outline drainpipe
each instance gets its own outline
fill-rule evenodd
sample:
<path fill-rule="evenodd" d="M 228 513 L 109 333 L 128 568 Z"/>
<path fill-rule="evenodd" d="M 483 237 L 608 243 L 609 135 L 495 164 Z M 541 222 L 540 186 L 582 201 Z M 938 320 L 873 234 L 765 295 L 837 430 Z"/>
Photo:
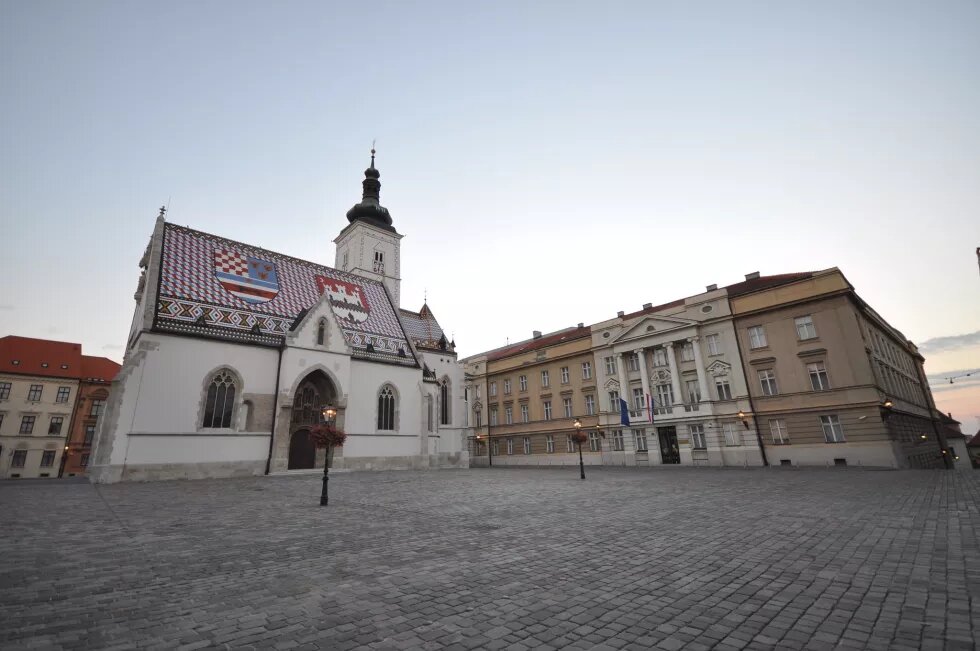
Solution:
<path fill-rule="evenodd" d="M 746 383 L 747 395 L 753 422 L 756 431 L 757 439 L 761 454 L 764 466 L 768 468 L 769 464 L 763 440 L 759 426 L 756 411 L 749 387 L 749 380 L 745 370 L 745 366 L 747 361 L 743 356 L 737 327 L 735 324 L 734 314 L 732 314 L 732 321 L 738 353 L 742 367 L 743 377 Z M 729 298 L 729 308 L 731 313 L 731 301 Z"/>
<path fill-rule="evenodd" d="M 275 429 L 278 417 L 278 398 L 280 385 L 282 361 L 283 352 L 285 345 L 285 341 L 278 347 L 278 356 L 277 373 L 275 385 L 273 417 L 270 434 L 270 439 L 268 455 L 264 474 L 269 476 L 271 468 L 271 459 L 273 452 L 274 439 Z"/>

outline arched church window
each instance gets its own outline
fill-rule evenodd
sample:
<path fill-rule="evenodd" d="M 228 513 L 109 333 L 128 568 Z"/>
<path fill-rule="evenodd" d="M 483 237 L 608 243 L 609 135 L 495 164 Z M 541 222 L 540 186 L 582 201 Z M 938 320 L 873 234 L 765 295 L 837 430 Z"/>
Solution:
<path fill-rule="evenodd" d="M 384 273 L 384 252 L 375 250 L 374 255 L 374 271 L 377 273 Z"/>
<path fill-rule="evenodd" d="M 434 421 L 433 398 L 431 395 L 426 396 L 427 416 L 427 431 L 431 432 L 433 431 Z"/>
<path fill-rule="evenodd" d="M 451 422 L 451 408 L 449 380 L 446 378 L 441 382 L 440 389 L 440 406 L 441 414 L 440 423 L 443 425 L 449 425 Z"/>
<path fill-rule="evenodd" d="M 378 430 L 395 430 L 395 395 L 390 385 L 385 385 L 379 395 L 378 402 L 378 411 L 377 426 Z"/>
<path fill-rule="evenodd" d="M 326 327 L 325 322 L 322 318 L 318 325 L 316 341 L 317 345 L 323 345 L 325 338 L 325 333 Z"/>
<path fill-rule="evenodd" d="M 232 416 L 235 402 L 236 384 L 234 377 L 229 371 L 223 370 L 216 373 L 208 386 L 204 416 L 202 428 L 231 428 Z"/>

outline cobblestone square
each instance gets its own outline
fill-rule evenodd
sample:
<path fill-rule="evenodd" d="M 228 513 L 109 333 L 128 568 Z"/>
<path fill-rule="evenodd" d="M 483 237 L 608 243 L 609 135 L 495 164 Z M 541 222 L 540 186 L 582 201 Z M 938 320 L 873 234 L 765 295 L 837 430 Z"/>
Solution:
<path fill-rule="evenodd" d="M 933 471 L 678 469 L 588 469 L 588 480 L 579 481 L 577 468 L 335 474 L 330 480 L 331 506 L 318 507 L 319 479 L 316 475 L 95 486 L 79 481 L 13 481 L 0 483 L 0 648 L 60 648 L 455 649 L 973 649 L 980 641 L 980 474 Z"/>

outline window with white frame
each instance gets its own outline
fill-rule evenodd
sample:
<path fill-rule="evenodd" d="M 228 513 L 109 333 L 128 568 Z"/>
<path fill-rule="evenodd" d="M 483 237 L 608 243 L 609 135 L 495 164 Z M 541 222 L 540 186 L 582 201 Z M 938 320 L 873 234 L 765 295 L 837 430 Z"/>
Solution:
<path fill-rule="evenodd" d="M 769 424 L 772 442 L 775 445 L 785 445 L 789 444 L 788 432 L 784 419 L 769 419 Z"/>
<path fill-rule="evenodd" d="M 694 361 L 694 348 L 692 342 L 684 342 L 681 349 L 681 361 Z"/>
<path fill-rule="evenodd" d="M 612 447 L 614 451 L 624 451 L 625 447 L 624 444 L 624 440 L 623 431 L 620 429 L 616 429 L 611 432 Z"/>
<path fill-rule="evenodd" d="M 723 432 L 726 446 L 739 446 L 742 444 L 741 433 L 733 422 L 726 422 L 722 424 Z"/>
<path fill-rule="evenodd" d="M 703 450 L 707 448 L 703 424 L 694 424 L 689 426 L 689 431 L 692 448 Z"/>
<path fill-rule="evenodd" d="M 495 381 L 489 383 L 489 396 L 494 398 L 497 394 L 497 385 Z"/>
<path fill-rule="evenodd" d="M 674 399 L 672 387 L 670 384 L 659 384 L 656 386 L 657 394 L 657 403 L 659 407 L 666 408 L 673 406 Z"/>
<path fill-rule="evenodd" d="M 475 426 L 478 428 L 482 427 L 482 413 L 479 409 L 474 412 L 475 416 Z M 465 427 L 465 422 L 464 425 Z"/>
<path fill-rule="evenodd" d="M 544 420 L 552 420 L 552 405 L 551 401 L 544 401 L 543 406 Z"/>
<path fill-rule="evenodd" d="M 395 430 L 395 418 L 396 400 L 394 392 L 391 386 L 385 385 L 379 393 L 378 401 L 377 424 L 377 430 Z"/>
<path fill-rule="evenodd" d="M 4 400 L 9 399 L 12 384 L 9 382 L 0 382 L 0 400 Z"/>
<path fill-rule="evenodd" d="M 494 438 L 496 439 L 492 439 L 492 452 L 495 456 L 499 456 L 500 452 L 499 439 Z"/>
<path fill-rule="evenodd" d="M 63 422 L 64 418 L 61 416 L 53 416 L 50 418 L 48 435 L 60 435 Z"/>
<path fill-rule="evenodd" d="M 705 338 L 709 355 L 721 355 L 720 339 L 719 334 L 709 334 Z"/>
<path fill-rule="evenodd" d="M 616 360 L 615 356 L 608 356 L 604 358 L 606 375 L 611 376 L 616 375 L 617 371 Z"/>
<path fill-rule="evenodd" d="M 31 434 L 33 430 L 37 417 L 36 415 L 24 415 L 20 424 L 19 433 L 24 434 Z"/>
<path fill-rule="evenodd" d="M 732 400 L 732 395 L 731 388 L 727 377 L 719 377 L 715 379 L 715 385 L 719 400 Z"/>
<path fill-rule="evenodd" d="M 601 445 L 600 436 L 598 432 L 593 430 L 588 433 L 588 437 L 589 441 L 590 451 L 595 452 L 601 451 Z"/>
<path fill-rule="evenodd" d="M 207 389 L 202 428 L 231 428 L 236 395 L 236 382 L 230 372 L 223 370 L 218 372 L 212 377 Z M 92 410 L 92 415 L 95 415 L 97 401 L 93 401 Z M 98 412 L 101 413 L 101 405 Z"/>
<path fill-rule="evenodd" d="M 778 391 L 774 371 L 770 369 L 758 370 L 758 375 L 763 395 L 768 396 L 772 396 L 777 395 Z"/>
<path fill-rule="evenodd" d="M 505 395 L 510 394 L 511 392 L 511 381 L 509 378 L 504 380 L 503 389 Z"/>
<path fill-rule="evenodd" d="M 490 408 L 489 417 L 489 422 L 490 426 L 496 426 L 498 423 L 498 409 L 496 405 L 492 405 Z"/>
<path fill-rule="evenodd" d="M 531 454 L 531 441 L 530 437 L 523 437 L 523 452 L 526 456 Z"/>
<path fill-rule="evenodd" d="M 694 379 L 695 380 L 687 380 L 685 384 L 685 394 L 689 404 L 698 404 L 701 400 L 700 385 L 698 380 Z"/>
<path fill-rule="evenodd" d="M 820 416 L 821 423 L 826 443 L 836 443 L 845 442 L 844 431 L 837 415 L 827 415 L 825 416 Z"/>
<path fill-rule="evenodd" d="M 550 376 L 548 370 L 541 370 L 541 387 L 550 387 Z"/>
<path fill-rule="evenodd" d="M 69 399 L 70 391 L 70 387 L 59 387 L 56 398 L 56 403 L 67 403 Z"/>
<path fill-rule="evenodd" d="M 748 329 L 750 348 L 754 349 L 766 347 L 767 343 L 766 334 L 763 326 L 753 326 Z"/>
<path fill-rule="evenodd" d="M 653 361 L 654 366 L 659 367 L 668 366 L 666 348 L 654 348 Z"/>
<path fill-rule="evenodd" d="M 820 391 L 830 389 L 829 379 L 823 362 L 816 362 L 807 364 L 807 369 L 813 391 Z"/>
<path fill-rule="evenodd" d="M 570 453 L 575 451 L 575 445 L 570 434 L 566 434 L 566 451 Z"/>
<path fill-rule="evenodd" d="M 513 424 L 513 411 L 511 406 L 505 406 L 505 425 L 509 425 Z"/>
<path fill-rule="evenodd" d="M 523 423 L 529 423 L 529 409 L 527 404 L 521 404 L 520 407 L 521 414 L 521 418 Z"/>
<path fill-rule="evenodd" d="M 520 391 L 523 392 L 527 391 L 527 379 L 526 375 L 523 375 L 519 376 L 519 381 Z"/>
<path fill-rule="evenodd" d="M 564 416 L 566 418 L 571 418 L 573 414 L 572 400 L 569 396 L 562 399 Z"/>
<path fill-rule="evenodd" d="M 582 379 L 591 379 L 592 375 L 592 367 L 591 362 L 582 362 Z"/>
<path fill-rule="evenodd" d="M 28 401 L 40 401 L 41 397 L 42 397 L 43 385 L 39 384 L 31 384 L 28 394 Z"/>
<path fill-rule="evenodd" d="M 816 338 L 817 334 L 811 315 L 807 315 L 794 319 L 799 340 L 806 340 Z"/>
<path fill-rule="evenodd" d="M 506 449 L 507 447 L 506 453 L 509 455 L 513 455 L 514 451 L 514 438 L 506 438 Z"/>
<path fill-rule="evenodd" d="M 643 429 L 633 429 L 632 433 L 634 445 L 636 451 L 647 451 L 647 444 L 646 431 Z"/>
<path fill-rule="evenodd" d="M 620 395 L 618 391 L 608 391 L 610 411 L 618 413 L 621 408 L 619 400 L 620 400 Z"/>
<path fill-rule="evenodd" d="M 632 390 L 633 396 L 633 402 L 634 410 L 642 412 L 645 406 L 645 401 L 643 392 L 642 388 L 635 388 Z"/>
<path fill-rule="evenodd" d="M 546 436 L 546 451 L 549 453 L 555 453 L 555 444 L 554 435 L 550 434 Z"/>
<path fill-rule="evenodd" d="M 591 394 L 585 396 L 585 400 L 586 414 L 590 416 L 595 414 L 595 397 Z"/>
<path fill-rule="evenodd" d="M 638 371 L 640 366 L 638 353 L 632 353 L 627 356 L 628 366 L 628 370 L 633 372 Z"/>
<path fill-rule="evenodd" d="M 561 384 L 568 384 L 570 380 L 569 379 L 569 367 L 565 366 L 560 368 Z"/>

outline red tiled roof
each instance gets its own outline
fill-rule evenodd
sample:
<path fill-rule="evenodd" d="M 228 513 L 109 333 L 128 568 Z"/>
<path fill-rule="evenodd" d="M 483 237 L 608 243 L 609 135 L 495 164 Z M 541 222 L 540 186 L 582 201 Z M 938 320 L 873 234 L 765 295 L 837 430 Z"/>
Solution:
<path fill-rule="evenodd" d="M 768 276 L 762 276 L 752 279 L 743 281 L 724 287 L 730 297 L 738 296 L 795 282 L 801 280 L 813 277 L 813 272 L 798 272 L 794 273 L 780 274 Z"/>
<path fill-rule="evenodd" d="M 82 379 L 96 377 L 110 381 L 120 369 L 120 365 L 106 358 L 81 355 L 82 344 L 8 335 L 0 339 L 0 372 L 14 373 L 50 377 Z"/>
<path fill-rule="evenodd" d="M 81 370 L 80 379 L 96 379 L 107 382 L 112 381 L 121 368 L 121 365 L 107 358 L 82 355 L 81 360 Z"/>
<path fill-rule="evenodd" d="M 670 308 L 680 306 L 684 304 L 686 299 L 680 299 L 659 305 L 641 309 L 641 310 L 627 314 L 625 314 L 620 318 L 624 320 Z"/>
<path fill-rule="evenodd" d="M 487 361 L 493 361 L 528 352 L 552 345 L 591 336 L 591 327 L 585 326 L 558 332 L 509 346 L 490 353 L 487 357 Z"/>

